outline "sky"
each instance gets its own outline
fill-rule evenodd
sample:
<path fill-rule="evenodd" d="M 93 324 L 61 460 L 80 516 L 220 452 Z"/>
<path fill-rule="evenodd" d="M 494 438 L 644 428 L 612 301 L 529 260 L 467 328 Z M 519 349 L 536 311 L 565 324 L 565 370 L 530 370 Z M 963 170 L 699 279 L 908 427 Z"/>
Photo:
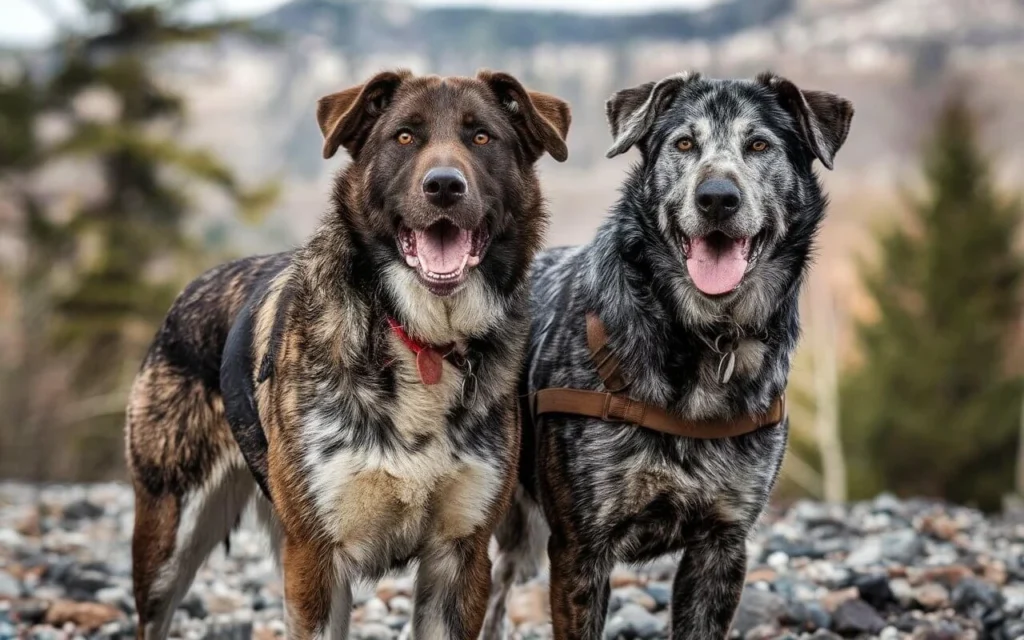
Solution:
<path fill-rule="evenodd" d="M 52 36 L 54 29 L 51 13 L 55 13 L 65 20 L 74 20 L 73 8 L 80 3 L 75 0 L 0 0 L 0 44 L 43 44 Z M 417 4 L 427 6 L 488 6 L 498 8 L 525 9 L 558 9 L 605 13 L 639 12 L 653 9 L 676 8 L 692 8 L 709 4 L 714 0 L 407 0 Z M 288 0 L 210 0 L 222 15 L 244 16 L 258 14 L 285 3 Z"/>

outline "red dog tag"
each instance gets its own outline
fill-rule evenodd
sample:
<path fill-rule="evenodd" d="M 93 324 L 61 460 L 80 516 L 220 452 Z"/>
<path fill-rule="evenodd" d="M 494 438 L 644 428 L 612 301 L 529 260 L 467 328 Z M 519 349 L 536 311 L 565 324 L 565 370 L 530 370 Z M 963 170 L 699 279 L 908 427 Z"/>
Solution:
<path fill-rule="evenodd" d="M 433 385 L 439 383 L 442 377 L 443 365 L 443 359 L 440 353 L 430 348 L 422 348 L 416 356 L 416 366 L 422 382 L 426 385 Z"/>

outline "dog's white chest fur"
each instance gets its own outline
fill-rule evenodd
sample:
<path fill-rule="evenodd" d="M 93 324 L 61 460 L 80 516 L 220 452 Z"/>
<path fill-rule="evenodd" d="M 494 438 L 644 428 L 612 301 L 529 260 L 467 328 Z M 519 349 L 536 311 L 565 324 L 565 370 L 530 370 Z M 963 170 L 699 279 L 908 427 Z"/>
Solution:
<path fill-rule="evenodd" d="M 321 461 L 310 463 L 310 488 L 322 527 L 354 565 L 369 570 L 380 567 L 386 559 L 409 556 L 430 539 L 450 540 L 467 536 L 483 522 L 491 502 L 500 490 L 501 480 L 492 462 L 463 455 L 457 457 L 446 432 L 447 414 L 462 392 L 463 375 L 454 367 L 445 362 L 442 380 L 434 386 L 421 383 L 412 354 L 405 351 L 395 364 L 398 390 L 395 401 L 386 409 L 403 446 L 342 447 Z M 310 429 L 323 430 L 327 425 L 310 425 Z M 334 424 L 335 429 L 360 427 Z"/>

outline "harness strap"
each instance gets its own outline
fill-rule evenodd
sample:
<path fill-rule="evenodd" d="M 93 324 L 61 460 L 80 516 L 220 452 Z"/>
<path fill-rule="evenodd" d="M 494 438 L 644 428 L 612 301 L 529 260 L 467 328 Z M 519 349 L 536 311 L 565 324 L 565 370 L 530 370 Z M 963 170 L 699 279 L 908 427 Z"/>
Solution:
<path fill-rule="evenodd" d="M 593 361 L 606 390 L 611 393 L 623 392 L 628 386 L 621 374 L 618 359 L 614 355 L 608 345 L 608 338 L 604 325 L 596 314 L 588 313 L 586 317 L 587 333 L 587 339 Z"/>
<path fill-rule="evenodd" d="M 744 415 L 726 420 L 691 420 L 680 418 L 661 408 L 635 400 L 622 393 L 630 384 L 622 377 L 619 363 L 608 346 L 607 332 L 596 314 L 590 313 L 587 317 L 587 337 L 592 359 L 607 391 L 594 391 L 566 388 L 548 388 L 537 391 L 532 398 L 533 415 L 557 413 L 587 416 L 614 423 L 629 423 L 672 435 L 703 439 L 727 438 L 747 434 L 762 428 L 779 425 L 786 418 L 787 412 L 785 394 L 776 397 L 764 415 Z"/>

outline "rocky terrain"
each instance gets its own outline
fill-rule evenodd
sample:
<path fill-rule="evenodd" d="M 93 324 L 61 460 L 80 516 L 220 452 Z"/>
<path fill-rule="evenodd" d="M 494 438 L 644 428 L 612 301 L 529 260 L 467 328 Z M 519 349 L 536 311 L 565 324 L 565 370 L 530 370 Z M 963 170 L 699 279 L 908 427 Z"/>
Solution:
<path fill-rule="evenodd" d="M 988 518 L 974 510 L 924 501 L 901 501 L 884 495 L 871 502 L 836 508 L 806 501 L 768 515 L 750 545 L 750 571 L 732 635 L 744 639 L 791 638 L 975 639 L 1010 640 L 1024 638 L 1024 521 L 1006 517 Z M 129 553 L 133 498 L 130 489 L 117 484 L 40 488 L 0 483 L 0 639 L 129 638 L 134 632 Z M 183 638 L 283 638 L 281 588 L 262 536 L 246 522 L 232 538 L 229 552 L 220 548 L 200 572 L 191 591 L 175 615 L 173 634 Z M 675 560 L 667 558 L 642 568 L 621 568 L 615 572 L 606 639 L 667 638 L 668 597 Z M 358 590 L 353 638 L 368 640 L 399 639 L 410 617 L 412 577 L 396 576 Z M 521 640 L 551 638 L 545 610 L 546 575 L 516 589 L 509 612 Z"/>

